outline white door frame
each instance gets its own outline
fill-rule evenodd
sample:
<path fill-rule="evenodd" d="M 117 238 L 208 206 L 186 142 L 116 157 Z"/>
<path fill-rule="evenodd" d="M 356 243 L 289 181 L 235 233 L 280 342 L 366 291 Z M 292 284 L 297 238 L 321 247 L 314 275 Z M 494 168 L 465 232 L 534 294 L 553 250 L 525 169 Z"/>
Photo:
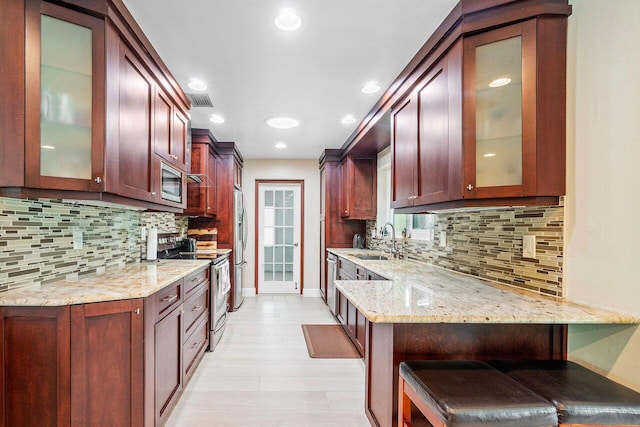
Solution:
<path fill-rule="evenodd" d="M 264 268 L 260 263 L 260 241 L 261 237 L 260 220 L 262 215 L 260 207 L 260 186 L 264 184 L 269 185 L 298 185 L 300 192 L 300 219 L 299 260 L 299 293 L 302 295 L 304 287 L 304 201 L 304 180 L 264 180 L 256 179 L 255 182 L 255 236 L 255 266 L 254 277 L 256 293 L 259 294 L 259 283 L 260 271 Z"/>

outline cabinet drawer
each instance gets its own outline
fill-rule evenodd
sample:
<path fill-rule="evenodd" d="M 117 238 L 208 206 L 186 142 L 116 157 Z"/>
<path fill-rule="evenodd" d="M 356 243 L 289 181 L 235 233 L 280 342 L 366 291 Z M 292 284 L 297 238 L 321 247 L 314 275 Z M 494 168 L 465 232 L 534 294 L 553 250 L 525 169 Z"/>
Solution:
<path fill-rule="evenodd" d="M 200 284 L 209 279 L 209 274 L 210 268 L 208 267 L 193 273 L 189 275 L 184 278 L 185 300 L 189 298 Z"/>
<path fill-rule="evenodd" d="M 209 330 L 207 318 L 204 316 L 198 324 L 194 328 L 193 334 L 188 338 L 183 347 L 183 358 L 184 362 L 183 367 L 183 374 L 186 382 L 193 373 L 199 355 L 204 352 L 208 344 L 208 336 Z"/>
<path fill-rule="evenodd" d="M 208 318 L 209 308 L 209 286 L 206 282 L 195 288 L 191 296 L 187 298 L 184 304 L 184 309 L 185 313 L 184 324 L 185 329 L 184 338 L 186 340 L 193 330 L 194 327 L 203 316 Z"/>
<path fill-rule="evenodd" d="M 182 303 L 182 298 L 183 278 L 182 280 L 177 281 L 163 289 L 159 291 L 155 294 L 157 312 L 156 313 L 156 321 L 161 319 Z"/>

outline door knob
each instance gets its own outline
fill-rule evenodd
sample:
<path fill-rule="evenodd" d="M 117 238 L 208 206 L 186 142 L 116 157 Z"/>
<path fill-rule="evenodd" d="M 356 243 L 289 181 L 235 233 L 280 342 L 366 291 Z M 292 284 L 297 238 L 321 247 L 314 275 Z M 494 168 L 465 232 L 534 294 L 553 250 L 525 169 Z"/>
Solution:
<path fill-rule="evenodd" d="M 296 247 L 299 246 L 299 243 L 295 242 L 297 243 L 294 243 L 295 248 Z"/>

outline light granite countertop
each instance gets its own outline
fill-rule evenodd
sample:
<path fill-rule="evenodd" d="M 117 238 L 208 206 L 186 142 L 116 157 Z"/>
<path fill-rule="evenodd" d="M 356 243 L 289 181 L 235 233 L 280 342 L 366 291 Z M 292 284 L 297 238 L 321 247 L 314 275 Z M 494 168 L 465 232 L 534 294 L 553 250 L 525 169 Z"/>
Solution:
<path fill-rule="evenodd" d="M 640 318 L 632 315 L 569 301 L 544 296 L 506 286 L 491 283 L 466 275 L 412 260 L 392 260 L 373 261 L 359 259 L 355 255 L 376 254 L 381 252 L 358 249 L 339 249 L 329 248 L 327 250 L 388 279 L 384 281 L 336 281 L 336 287 L 369 321 L 379 323 L 525 323 L 550 324 L 640 324 Z"/>
<path fill-rule="evenodd" d="M 108 268 L 102 273 L 95 273 L 79 276 L 78 278 L 61 280 L 39 285 L 28 286 L 0 293 L 0 306 L 58 306 L 129 299 L 146 297 L 171 284 L 183 277 L 204 267 L 210 265 L 211 260 L 163 260 L 153 263 L 146 262 L 126 264 L 121 268 Z"/>

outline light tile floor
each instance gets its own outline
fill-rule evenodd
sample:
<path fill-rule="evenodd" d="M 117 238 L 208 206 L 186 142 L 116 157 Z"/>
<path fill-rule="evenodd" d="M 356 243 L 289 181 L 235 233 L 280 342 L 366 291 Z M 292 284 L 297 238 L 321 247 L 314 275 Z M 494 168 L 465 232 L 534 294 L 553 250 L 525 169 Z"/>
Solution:
<path fill-rule="evenodd" d="M 231 313 L 225 333 L 215 352 L 206 354 L 167 423 L 171 427 L 209 426 L 218 427 L 287 427 L 291 426 L 328 427 L 368 427 L 369 423 L 364 413 L 364 365 L 362 359 L 312 359 L 308 355 L 300 324 L 328 324 L 336 322 L 322 299 L 288 295 L 259 295 L 253 298 L 246 298 L 239 311 Z"/>

